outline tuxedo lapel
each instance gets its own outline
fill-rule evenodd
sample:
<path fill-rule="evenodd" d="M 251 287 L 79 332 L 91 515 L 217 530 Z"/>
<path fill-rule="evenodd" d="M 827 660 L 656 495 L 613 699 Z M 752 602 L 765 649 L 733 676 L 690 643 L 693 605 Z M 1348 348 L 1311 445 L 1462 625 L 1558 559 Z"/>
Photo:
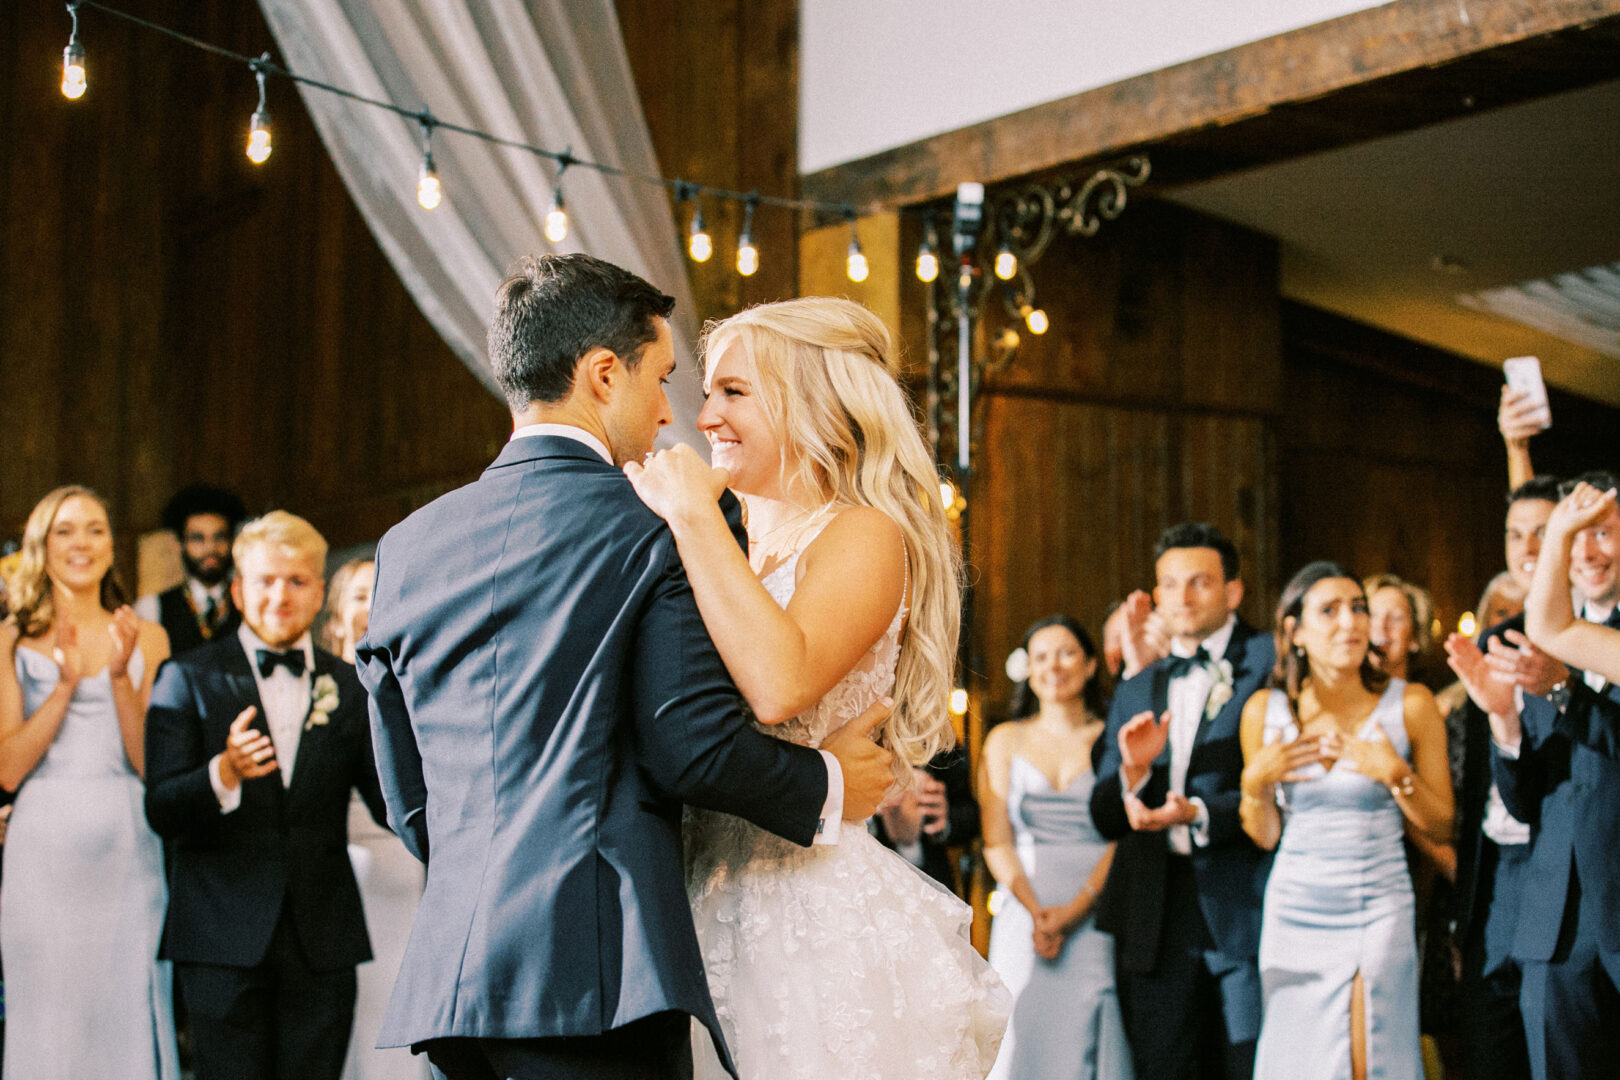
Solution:
<path fill-rule="evenodd" d="M 336 712 L 330 716 L 325 724 L 310 725 L 309 721 L 315 686 L 321 678 L 332 674 L 332 657 L 319 649 L 315 649 L 310 681 L 311 693 L 304 703 L 304 714 L 300 721 L 301 732 L 290 783 L 287 788 L 290 799 L 311 781 L 310 773 L 319 771 L 322 752 L 331 728 L 336 722 Z"/>
<path fill-rule="evenodd" d="M 1150 670 L 1152 678 L 1150 685 L 1150 707 L 1155 718 L 1164 716 L 1169 707 L 1168 698 L 1168 688 L 1171 677 L 1171 660 L 1167 658 L 1156 663 Z M 1154 765 L 1168 767 L 1171 760 L 1171 749 L 1167 738 L 1165 746 L 1155 760 Z"/>
<path fill-rule="evenodd" d="M 1254 634 L 1245 632 L 1245 627 L 1241 622 L 1235 627 L 1222 658 L 1230 664 L 1232 671 L 1232 694 L 1213 715 L 1209 714 L 1207 697 L 1204 704 L 1199 726 L 1193 744 L 1195 748 L 1211 737 L 1216 730 L 1226 730 L 1229 711 L 1241 710 L 1245 702 L 1238 690 L 1252 674 L 1246 663 L 1253 651 L 1248 647 Z"/>

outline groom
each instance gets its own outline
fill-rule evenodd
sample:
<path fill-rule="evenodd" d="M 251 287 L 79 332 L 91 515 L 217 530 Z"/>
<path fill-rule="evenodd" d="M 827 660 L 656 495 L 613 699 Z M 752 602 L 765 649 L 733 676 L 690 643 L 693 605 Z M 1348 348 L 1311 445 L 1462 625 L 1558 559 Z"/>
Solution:
<path fill-rule="evenodd" d="M 428 868 L 426 888 L 378 1044 L 414 1045 L 448 1078 L 669 1078 L 691 1076 L 691 1016 L 703 1022 L 729 1065 L 710 997 L 684 888 L 681 831 L 683 802 L 732 813 L 802 845 L 837 842 L 840 817 L 868 817 L 891 781 L 889 756 L 865 736 L 886 713 L 877 708 L 829 739 L 821 753 L 755 731 L 706 632 L 671 534 L 635 494 L 620 467 L 645 455 L 672 414 L 662 386 L 676 366 L 667 318 L 674 300 L 625 270 L 582 254 L 528 258 L 500 288 L 489 336 L 490 363 L 511 407 L 516 431 L 481 479 L 426 506 L 387 534 L 379 547 L 371 622 L 359 654 L 391 825 Z"/>

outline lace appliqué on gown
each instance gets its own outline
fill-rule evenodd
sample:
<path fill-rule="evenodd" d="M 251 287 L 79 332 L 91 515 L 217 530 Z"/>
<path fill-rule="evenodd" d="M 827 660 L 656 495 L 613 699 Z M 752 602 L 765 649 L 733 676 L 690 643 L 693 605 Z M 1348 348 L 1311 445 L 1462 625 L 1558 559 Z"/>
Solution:
<path fill-rule="evenodd" d="M 715 1008 L 742 1080 L 830 1080 L 834 1078 L 982 1080 L 994 1061 L 1011 1009 L 1011 995 L 969 942 L 971 908 L 876 840 L 858 824 L 845 822 L 838 845 L 802 848 L 730 815 L 688 809 L 686 820 L 688 891 Z M 811 710 L 764 732 L 813 748 L 892 689 L 906 609 L 902 606 L 884 635 L 853 670 Z M 797 552 L 762 581 L 784 608 L 794 592 Z M 723 1073 L 706 1033 L 695 1038 L 696 1076 L 722 1078 Z"/>

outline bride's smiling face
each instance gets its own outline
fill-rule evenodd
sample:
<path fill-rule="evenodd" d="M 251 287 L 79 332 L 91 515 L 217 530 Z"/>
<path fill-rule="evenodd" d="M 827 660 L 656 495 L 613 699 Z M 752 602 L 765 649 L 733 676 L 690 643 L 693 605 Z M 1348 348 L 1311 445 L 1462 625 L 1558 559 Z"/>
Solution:
<path fill-rule="evenodd" d="M 709 392 L 696 424 L 707 438 L 711 448 L 711 465 L 726 469 L 730 475 L 729 487 L 745 494 L 777 497 L 781 486 L 783 471 L 782 443 L 773 430 L 759 397 L 741 345 L 735 341 L 722 352 L 709 371 Z"/>

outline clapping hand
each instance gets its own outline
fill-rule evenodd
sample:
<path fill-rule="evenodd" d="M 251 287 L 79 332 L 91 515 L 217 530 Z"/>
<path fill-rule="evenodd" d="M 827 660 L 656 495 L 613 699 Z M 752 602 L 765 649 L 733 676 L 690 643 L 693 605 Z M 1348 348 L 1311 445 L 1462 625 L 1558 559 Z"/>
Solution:
<path fill-rule="evenodd" d="M 230 725 L 221 764 L 226 787 L 234 788 L 243 780 L 259 778 L 276 771 L 278 767 L 274 746 L 268 735 L 250 728 L 258 709 L 250 705 L 240 713 Z M 234 776 L 236 783 L 230 780 Z"/>
<path fill-rule="evenodd" d="M 637 494 L 648 507 L 671 524 L 691 519 L 694 515 L 713 510 L 729 483 L 729 474 L 725 469 L 711 467 L 687 444 L 677 444 L 674 448 L 651 453 L 644 463 L 628 462 L 623 467 Z"/>
<path fill-rule="evenodd" d="M 1134 786 L 1164 750 L 1168 740 L 1171 715 L 1168 710 L 1157 717 L 1151 710 L 1146 710 L 1131 717 L 1121 728 L 1117 737 L 1118 746 L 1128 778 Z"/>
<path fill-rule="evenodd" d="M 1167 793 L 1164 803 L 1157 808 L 1149 808 L 1135 795 L 1126 793 L 1123 800 L 1128 821 L 1135 832 L 1159 832 L 1175 826 L 1192 824 L 1197 818 L 1197 807 L 1179 793 L 1172 791 Z"/>
<path fill-rule="evenodd" d="M 1170 635 L 1167 625 L 1155 609 L 1149 593 L 1139 590 L 1130 594 L 1121 606 L 1123 614 L 1123 630 L 1121 641 L 1124 659 L 1123 677 L 1129 678 L 1170 653 Z"/>
<path fill-rule="evenodd" d="M 877 810 L 889 839 L 897 847 L 916 843 L 923 828 L 923 817 L 919 804 L 917 783 L 902 787 L 898 787 L 889 793 Z"/>
<path fill-rule="evenodd" d="M 921 816 L 921 832 L 932 837 L 941 837 L 946 832 L 949 822 L 949 806 L 945 783 L 922 769 L 913 769 L 916 806 Z"/>
<path fill-rule="evenodd" d="M 1567 680 L 1570 674 L 1568 667 L 1538 648 L 1520 631 L 1509 629 L 1499 638 L 1491 639 L 1485 661 L 1494 679 L 1511 687 L 1516 686 L 1531 694 L 1543 696 L 1557 683 Z"/>
<path fill-rule="evenodd" d="M 132 608 L 125 604 L 116 611 L 108 627 L 108 633 L 112 640 L 112 650 L 109 660 L 109 676 L 115 678 L 127 676 L 128 664 L 139 639 L 139 620 Z"/>
<path fill-rule="evenodd" d="M 72 687 L 83 677 L 84 671 L 83 655 L 79 647 L 77 626 L 66 615 L 59 615 L 56 621 L 53 644 L 52 658 L 58 667 L 60 685 Z"/>
<path fill-rule="evenodd" d="M 1509 682 L 1495 678 L 1484 654 L 1470 638 L 1454 633 L 1445 641 L 1448 663 L 1477 707 L 1488 715 L 1496 740 L 1506 745 L 1514 745 L 1520 740 L 1521 732 L 1512 686 Z"/>

